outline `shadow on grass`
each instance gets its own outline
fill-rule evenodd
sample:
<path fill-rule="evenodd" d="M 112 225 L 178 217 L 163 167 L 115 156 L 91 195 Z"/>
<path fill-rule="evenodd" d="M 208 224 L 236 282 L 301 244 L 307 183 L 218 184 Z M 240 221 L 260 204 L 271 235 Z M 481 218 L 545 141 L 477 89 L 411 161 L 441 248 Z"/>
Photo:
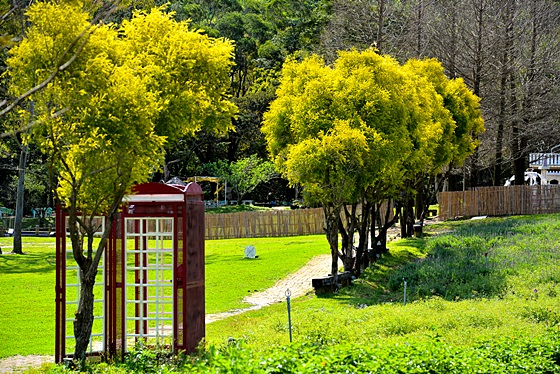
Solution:
<path fill-rule="evenodd" d="M 219 263 L 225 263 L 230 264 L 234 262 L 256 262 L 261 260 L 261 257 L 252 258 L 248 258 L 238 254 L 233 255 L 215 254 L 205 255 L 205 265 L 209 265 Z"/>
<path fill-rule="evenodd" d="M 0 255 L 0 273 L 5 274 L 15 274 L 38 273 L 48 273 L 56 270 L 56 258 L 54 254 L 25 254 L 20 255 L 16 254 L 6 253 Z"/>

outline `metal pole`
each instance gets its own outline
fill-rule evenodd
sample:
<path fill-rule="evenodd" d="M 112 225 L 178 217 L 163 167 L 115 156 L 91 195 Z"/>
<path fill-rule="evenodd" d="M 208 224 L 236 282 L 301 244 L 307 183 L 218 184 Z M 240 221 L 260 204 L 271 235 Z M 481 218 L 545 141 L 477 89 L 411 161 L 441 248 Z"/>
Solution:
<path fill-rule="evenodd" d="M 290 289 L 287 289 L 285 293 L 287 302 L 288 320 L 289 327 L 289 331 L 290 343 L 292 342 L 292 329 L 291 318 L 290 303 L 290 299 L 291 293 Z"/>
<path fill-rule="evenodd" d="M 405 278 L 404 280 L 404 305 L 406 305 L 407 299 L 407 282 Z"/>

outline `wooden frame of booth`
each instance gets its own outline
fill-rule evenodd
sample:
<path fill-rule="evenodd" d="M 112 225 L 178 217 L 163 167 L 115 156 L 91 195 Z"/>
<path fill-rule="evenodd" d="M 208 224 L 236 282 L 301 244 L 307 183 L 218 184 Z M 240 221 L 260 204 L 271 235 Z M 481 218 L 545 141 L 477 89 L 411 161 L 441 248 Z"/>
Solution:
<path fill-rule="evenodd" d="M 126 233 L 139 229 L 149 221 L 165 220 L 172 229 L 172 234 L 165 232 L 172 244 L 172 265 L 168 265 L 167 275 L 173 278 L 165 281 L 171 284 L 173 296 L 171 325 L 172 333 L 172 342 L 169 347 L 175 352 L 180 351 L 193 352 L 205 335 L 204 232 L 204 205 L 202 188 L 196 183 L 190 183 L 186 186 L 169 185 L 160 183 L 146 183 L 134 187 L 133 192 L 114 221 L 110 237 L 106 246 L 102 269 L 101 295 L 103 314 L 102 333 L 98 334 L 103 344 L 99 347 L 90 347 L 89 355 L 102 354 L 110 356 L 126 353 L 137 338 L 132 343 L 130 337 L 148 336 L 149 327 L 146 321 L 135 322 L 134 333 L 127 332 L 127 310 L 129 302 L 135 304 L 135 318 L 146 312 L 146 308 L 139 308 L 148 286 L 145 275 L 149 272 L 140 264 L 148 255 L 139 253 L 142 246 L 152 240 L 150 234 L 137 234 L 133 240 Z M 72 255 L 67 253 L 66 233 L 67 229 L 67 219 L 64 210 L 57 206 L 56 225 L 56 315 L 55 359 L 57 363 L 72 357 L 73 353 L 67 352 L 67 340 L 74 338 L 67 329 L 72 320 L 67 316 L 69 308 L 67 270 L 75 264 Z M 135 300 L 126 299 L 127 287 L 135 289 Z M 134 252 L 135 264 L 127 265 L 127 251 Z M 136 274 L 132 285 L 127 273 L 127 266 Z M 157 248 L 151 251 L 157 255 Z"/>

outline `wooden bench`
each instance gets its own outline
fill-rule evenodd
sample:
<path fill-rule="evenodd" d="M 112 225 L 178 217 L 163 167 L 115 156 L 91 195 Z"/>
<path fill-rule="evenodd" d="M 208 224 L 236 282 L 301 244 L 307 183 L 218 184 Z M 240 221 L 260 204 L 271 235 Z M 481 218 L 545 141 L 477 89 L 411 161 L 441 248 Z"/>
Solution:
<path fill-rule="evenodd" d="M 346 286 L 351 285 L 352 279 L 351 273 L 347 271 L 348 272 L 339 273 L 337 277 L 338 279 L 337 285 L 336 283 L 335 285 L 334 278 L 332 275 L 320 278 L 312 278 L 312 285 L 315 290 L 315 293 L 318 295 L 337 292 L 339 288 Z"/>

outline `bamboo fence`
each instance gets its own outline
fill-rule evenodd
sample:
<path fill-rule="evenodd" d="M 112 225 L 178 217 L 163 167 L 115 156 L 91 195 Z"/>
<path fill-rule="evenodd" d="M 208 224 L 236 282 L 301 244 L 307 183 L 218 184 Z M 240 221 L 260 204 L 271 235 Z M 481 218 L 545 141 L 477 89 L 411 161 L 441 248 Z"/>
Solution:
<path fill-rule="evenodd" d="M 322 234 L 324 225 L 324 215 L 321 208 L 315 208 L 311 209 L 281 210 L 262 211 L 221 214 L 205 214 L 205 234 L 207 239 L 249 238 L 256 237 L 273 237 L 303 235 Z"/>
<path fill-rule="evenodd" d="M 442 192 L 438 194 L 439 212 L 439 219 L 444 220 L 465 217 L 481 216 L 485 215 L 492 216 L 517 215 L 560 213 L 560 186 L 554 185 L 536 185 L 533 186 L 482 187 L 466 191 Z"/>
<path fill-rule="evenodd" d="M 325 218 L 322 208 L 311 208 L 307 209 L 285 210 L 274 210 L 216 214 L 205 214 L 205 239 L 211 239 L 247 238 L 260 237 L 275 237 L 305 235 L 324 234 Z M 383 213 L 386 206 L 384 203 L 381 209 Z M 343 214 L 343 222 L 345 222 L 344 212 Z M 361 212 L 360 206 L 358 211 Z"/>

